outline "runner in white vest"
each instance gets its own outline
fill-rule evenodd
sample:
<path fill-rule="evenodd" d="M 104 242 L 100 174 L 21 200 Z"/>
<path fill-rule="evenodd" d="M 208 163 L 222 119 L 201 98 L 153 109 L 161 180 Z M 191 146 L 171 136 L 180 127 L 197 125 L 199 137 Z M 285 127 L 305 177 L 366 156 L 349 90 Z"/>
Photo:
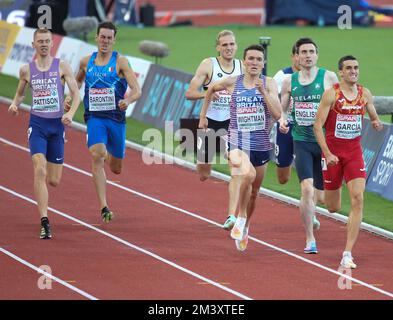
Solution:
<path fill-rule="evenodd" d="M 238 47 L 237 46 L 235 36 L 233 32 L 229 30 L 223 30 L 218 35 L 216 39 L 216 49 L 219 54 L 219 57 L 210 57 L 203 60 L 198 67 L 186 93 L 186 98 L 190 100 L 204 99 L 208 87 L 215 82 L 226 78 L 230 76 L 236 76 L 243 73 L 242 61 L 234 58 Z M 210 176 L 211 168 L 211 163 L 216 152 L 216 143 L 220 141 L 218 137 L 226 136 L 228 128 L 230 115 L 229 112 L 230 101 L 231 97 L 228 91 L 224 90 L 214 94 L 213 98 L 206 116 L 208 120 L 207 130 L 200 130 L 204 127 L 199 124 L 198 136 L 197 169 L 201 182 L 205 180 Z M 230 230 L 236 220 L 237 199 L 231 199 L 231 196 L 229 200 L 228 218 L 224 225 L 224 229 Z M 237 188 L 231 180 L 229 186 L 230 193 Z M 202 85 L 204 90 L 200 91 Z"/>

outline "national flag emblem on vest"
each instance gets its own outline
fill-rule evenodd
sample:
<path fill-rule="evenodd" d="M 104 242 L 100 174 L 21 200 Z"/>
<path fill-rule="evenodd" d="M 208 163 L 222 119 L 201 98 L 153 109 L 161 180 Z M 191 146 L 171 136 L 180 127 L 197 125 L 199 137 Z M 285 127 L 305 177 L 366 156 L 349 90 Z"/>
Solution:
<path fill-rule="evenodd" d="M 108 71 L 111 72 L 115 69 L 111 66 L 111 67 L 108 68 Z"/>

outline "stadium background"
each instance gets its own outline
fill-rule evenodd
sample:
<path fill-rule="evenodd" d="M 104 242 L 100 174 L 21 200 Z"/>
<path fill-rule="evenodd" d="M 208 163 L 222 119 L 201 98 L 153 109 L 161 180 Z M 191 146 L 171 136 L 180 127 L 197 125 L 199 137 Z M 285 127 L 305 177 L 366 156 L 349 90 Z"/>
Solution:
<path fill-rule="evenodd" d="M 373 27 L 361 27 L 355 26 L 349 30 L 339 30 L 336 26 L 312 25 L 316 23 L 296 19 L 293 26 L 260 26 L 265 18 L 264 2 L 258 1 L 248 1 L 239 6 L 237 1 L 149 1 L 155 10 L 155 27 L 147 27 L 140 24 L 137 16 L 131 25 L 124 24 L 120 26 L 115 49 L 129 56 L 133 66 L 143 64 L 144 71 L 155 60 L 140 53 L 138 49 L 139 42 L 146 39 L 166 42 L 170 50 L 169 56 L 161 60 L 161 66 L 155 66 L 159 71 L 169 67 L 168 75 L 175 78 L 182 74 L 189 78 L 201 60 L 207 56 L 214 55 L 214 40 L 217 33 L 224 28 L 230 28 L 236 33 L 239 46 L 238 57 L 241 57 L 242 48 L 251 43 L 258 42 L 259 36 L 269 36 L 273 39 L 269 47 L 268 66 L 268 75 L 272 76 L 275 72 L 289 63 L 289 50 L 296 39 L 303 36 L 311 36 L 320 46 L 320 54 L 319 65 L 335 71 L 337 58 L 350 52 L 358 57 L 362 65 L 361 82 L 368 87 L 377 96 L 390 96 L 393 84 L 389 62 L 393 51 L 391 21 L 389 16 L 372 13 L 375 20 Z M 366 192 L 364 221 L 388 230 L 393 230 L 393 203 L 371 192 Z M 299 190 L 295 171 L 290 184 L 283 186 L 277 185 L 273 170 L 271 170 L 264 184 L 268 188 L 283 194 L 298 198 Z M 128 139 L 143 144 L 142 135 L 145 130 L 153 126 L 163 128 L 156 120 L 151 123 L 136 120 L 131 117 L 128 121 Z M 1 75 L 1 96 L 12 97 L 17 83 L 15 78 L 18 68 L 12 65 L 11 72 L 14 76 Z M 393 188 L 388 184 L 387 188 L 383 188 L 378 192 L 391 200 Z M 391 1 L 370 1 L 370 4 L 390 9 Z M 344 190 L 342 214 L 347 214 L 349 207 L 346 190 Z M 386 139 L 380 138 L 380 147 L 385 147 L 389 140 L 389 130 L 385 130 Z M 215 169 L 221 172 L 228 173 L 225 165 L 217 165 Z M 88 42 L 94 45 L 94 31 L 88 34 Z M 80 47 L 86 55 L 93 47 L 84 45 Z M 20 1 L 23 10 L 28 11 L 27 1 Z M 380 117 L 387 123 L 391 121 L 390 114 Z M 5 60 L 1 72 L 7 74 L 7 64 Z M 117 8 L 113 7 L 108 16 L 115 16 Z M 82 106 L 76 118 L 82 122 Z M 141 72 L 141 76 L 145 78 L 148 73 Z M 97 13 L 90 7 L 91 14 Z M 134 14 L 138 11 L 138 1 Z M 185 91 L 186 80 L 182 88 Z M 20 48 L 13 49 L 20 53 Z M 198 114 L 191 112 L 190 116 Z M 72 66 L 77 67 L 76 62 Z M 111 2 L 106 0 L 107 5 Z"/>

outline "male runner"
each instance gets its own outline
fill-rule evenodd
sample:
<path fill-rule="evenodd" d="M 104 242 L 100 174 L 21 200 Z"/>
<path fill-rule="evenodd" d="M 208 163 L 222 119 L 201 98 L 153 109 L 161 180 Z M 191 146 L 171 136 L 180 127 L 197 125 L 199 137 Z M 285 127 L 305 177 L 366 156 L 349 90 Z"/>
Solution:
<path fill-rule="evenodd" d="M 270 158 L 269 152 L 272 148 L 269 138 L 269 133 L 273 119 L 278 120 L 281 115 L 281 110 L 276 83 L 273 79 L 262 75 L 264 64 L 264 51 L 260 45 L 251 45 L 244 50 L 244 58 L 245 74 L 234 77 L 229 77 L 215 84 L 208 89 L 201 113 L 201 126 L 207 129 L 208 123 L 206 115 L 214 92 L 225 90 L 231 94 L 230 119 L 228 136 L 229 154 L 229 162 L 231 173 L 231 177 L 239 187 L 237 193 L 239 212 L 236 222 L 231 231 L 231 236 L 235 241 L 238 250 L 243 251 L 247 248 L 250 219 L 255 209 L 255 202 L 267 168 L 267 164 Z"/>
<path fill-rule="evenodd" d="M 371 92 L 366 88 L 358 84 L 359 72 L 359 63 L 354 56 L 349 55 L 341 58 L 338 63 L 339 73 L 341 81 L 323 94 L 314 125 L 314 133 L 323 153 L 322 159 L 325 194 L 325 201 L 329 212 L 338 212 L 341 207 L 341 192 L 342 180 L 345 179 L 349 192 L 351 207 L 348 220 L 346 246 L 342 256 L 341 265 L 346 268 L 356 268 L 356 264 L 353 262 L 352 251 L 357 239 L 362 219 L 363 207 L 363 196 L 366 180 L 366 173 L 361 144 L 362 125 L 364 114 L 368 112 L 372 126 L 375 130 L 379 131 L 383 128 L 375 109 Z M 325 137 L 322 127 L 324 126 L 326 130 Z"/>
<path fill-rule="evenodd" d="M 204 99 L 209 86 L 218 81 L 226 78 L 230 76 L 236 76 L 242 74 L 242 61 L 234 58 L 238 48 L 236 42 L 235 36 L 233 32 L 229 30 L 223 30 L 217 35 L 216 42 L 216 49 L 218 53 L 218 57 L 210 57 L 203 60 L 198 67 L 194 76 L 186 93 L 186 98 L 191 100 Z M 214 94 L 207 114 L 208 122 L 208 126 L 206 130 L 198 130 L 197 171 L 202 182 L 210 176 L 211 168 L 211 163 L 216 152 L 216 148 L 217 136 L 226 136 L 229 123 L 229 112 L 230 96 L 228 92 L 224 90 Z M 237 199 L 230 195 L 236 193 L 237 186 L 231 180 L 229 183 L 229 214 L 223 228 L 230 231 L 236 221 Z M 204 91 L 199 91 L 200 86 L 203 86 Z"/>
<path fill-rule="evenodd" d="M 141 96 L 141 91 L 134 73 L 126 57 L 120 56 L 113 48 L 115 41 L 117 30 L 116 26 L 110 22 L 101 22 L 97 29 L 96 40 L 98 51 L 81 59 L 78 73 L 76 77 L 79 88 L 85 80 L 85 90 L 84 103 L 85 111 L 84 118 L 87 125 L 87 143 L 92 159 L 92 169 L 93 179 L 99 201 L 102 220 L 108 222 L 113 219 L 114 213 L 108 208 L 106 196 L 106 177 L 104 167 L 106 161 L 114 174 L 120 174 L 125 153 L 126 127 L 125 111 L 127 107 Z M 130 94 L 125 97 L 127 86 L 131 89 Z"/>
<path fill-rule="evenodd" d="M 28 133 L 29 146 L 34 170 L 34 192 L 41 220 L 40 239 L 52 239 L 52 233 L 47 213 L 49 197 L 47 183 L 52 186 L 57 186 L 61 180 L 62 170 L 62 165 L 64 161 L 64 125 L 70 125 L 80 102 L 77 85 L 71 68 L 68 63 L 51 56 L 50 51 L 53 46 L 52 33 L 47 29 L 38 29 L 34 32 L 32 45 L 36 52 L 36 59 L 28 64 L 21 67 L 19 74 L 19 82 L 14 99 L 8 110 L 12 115 L 18 115 L 18 109 L 25 96 L 26 88 L 29 84 L 32 95 L 32 102 Z M 66 82 L 74 101 L 68 112 L 64 114 L 63 104 L 64 90 L 64 84 Z"/>
<path fill-rule="evenodd" d="M 317 46 L 313 40 L 309 38 L 301 38 L 296 43 L 297 53 L 299 60 L 300 71 L 293 74 L 284 80 L 281 93 L 281 103 L 284 112 L 288 112 L 291 97 L 293 100 L 292 114 L 293 122 L 292 134 L 294 142 L 295 158 L 295 164 L 301 188 L 300 212 L 306 235 L 306 246 L 303 251 L 306 253 L 318 253 L 313 230 L 313 224 L 315 212 L 316 202 L 323 202 L 323 184 L 321 162 L 321 150 L 315 138 L 313 131 L 313 125 L 317 111 L 323 92 L 331 87 L 338 82 L 337 76 L 333 72 L 317 67 L 318 54 L 318 50 Z M 286 121 L 280 121 L 280 128 L 281 132 L 286 133 L 290 130 Z"/>

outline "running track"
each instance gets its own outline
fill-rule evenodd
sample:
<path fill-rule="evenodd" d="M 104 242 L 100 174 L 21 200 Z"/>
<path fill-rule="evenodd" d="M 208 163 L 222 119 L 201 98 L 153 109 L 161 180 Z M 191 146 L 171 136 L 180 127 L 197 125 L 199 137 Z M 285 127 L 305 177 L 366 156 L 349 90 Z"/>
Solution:
<path fill-rule="evenodd" d="M 322 226 L 317 235 L 320 254 L 310 256 L 302 253 L 304 243 L 303 232 L 297 208 L 265 197 L 259 197 L 251 228 L 251 240 L 246 252 L 238 252 L 228 233 L 218 227 L 226 217 L 227 183 L 213 179 L 201 183 L 193 171 L 172 165 L 144 165 L 139 152 L 127 149 L 123 172 L 119 177 L 108 173 L 108 201 L 116 216 L 110 224 L 101 224 L 90 171 L 90 159 L 85 143 L 85 133 L 67 128 L 66 162 L 60 187 L 50 189 L 50 217 L 54 238 L 49 241 L 38 240 L 39 220 L 34 202 L 32 166 L 26 143 L 26 130 L 28 122 L 28 113 L 22 111 L 16 119 L 8 115 L 6 105 L 0 105 L 0 235 L 0 299 L 247 299 L 393 299 L 393 241 L 362 231 L 354 254 L 359 267 L 340 281 L 351 282 L 351 289 L 341 290 L 338 285 L 340 275 L 338 268 L 342 248 L 345 242 L 345 228 L 343 224 L 320 216 Z M 44 265 L 49 266 L 54 277 L 51 290 L 38 289 L 37 282 L 41 276 L 36 269 Z"/>

